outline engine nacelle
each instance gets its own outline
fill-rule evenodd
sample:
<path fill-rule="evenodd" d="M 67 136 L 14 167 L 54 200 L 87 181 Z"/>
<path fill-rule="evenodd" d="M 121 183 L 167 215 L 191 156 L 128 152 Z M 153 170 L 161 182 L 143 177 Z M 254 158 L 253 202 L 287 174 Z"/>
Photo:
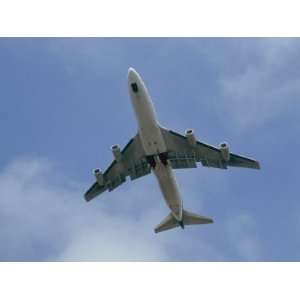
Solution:
<path fill-rule="evenodd" d="M 229 146 L 227 142 L 224 142 L 219 145 L 221 153 L 222 158 L 227 162 L 230 160 L 230 155 Z"/>
<path fill-rule="evenodd" d="M 94 175 L 98 184 L 101 186 L 104 185 L 104 178 L 103 174 L 100 169 L 95 169 L 94 171 Z"/>
<path fill-rule="evenodd" d="M 118 162 L 120 162 L 122 158 L 122 156 L 120 148 L 118 145 L 113 145 L 111 148 L 112 151 L 115 159 Z"/>
<path fill-rule="evenodd" d="M 187 139 L 189 144 L 194 147 L 195 145 L 196 147 L 196 138 L 195 138 L 193 129 L 188 129 L 185 131 L 185 135 Z"/>

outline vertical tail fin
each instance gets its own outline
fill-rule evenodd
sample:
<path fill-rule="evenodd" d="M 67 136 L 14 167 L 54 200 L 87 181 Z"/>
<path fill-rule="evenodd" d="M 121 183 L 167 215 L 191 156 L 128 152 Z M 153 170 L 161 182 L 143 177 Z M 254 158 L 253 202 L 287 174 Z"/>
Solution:
<path fill-rule="evenodd" d="M 156 233 L 174 228 L 180 226 L 184 229 L 184 225 L 206 224 L 213 223 L 213 220 L 209 218 L 193 213 L 183 210 L 183 216 L 182 221 L 177 221 L 171 212 L 161 223 L 156 226 L 154 230 L 155 232 Z"/>

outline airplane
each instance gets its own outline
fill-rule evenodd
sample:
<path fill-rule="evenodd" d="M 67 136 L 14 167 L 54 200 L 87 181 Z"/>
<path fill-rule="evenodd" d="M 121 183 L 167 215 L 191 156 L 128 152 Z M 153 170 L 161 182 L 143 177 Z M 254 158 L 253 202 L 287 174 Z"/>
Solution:
<path fill-rule="evenodd" d="M 212 146 L 196 139 L 193 129 L 187 129 L 184 136 L 160 125 L 157 119 L 152 100 L 145 84 L 141 77 L 135 69 L 129 67 L 128 72 L 128 84 L 129 94 L 138 124 L 138 132 L 127 144 L 122 151 L 118 145 L 113 145 L 111 149 L 114 157 L 113 161 L 104 173 L 99 169 L 94 169 L 94 174 L 96 182 L 88 189 L 84 196 L 85 200 L 89 201 L 107 190 L 110 192 L 125 182 L 127 176 L 134 180 L 153 172 L 158 181 L 159 186 L 166 203 L 171 212 L 155 227 L 154 232 L 156 233 L 174 228 L 180 226 L 183 230 L 186 225 L 203 224 L 213 223 L 213 219 L 189 212 L 183 208 L 183 203 L 174 174 L 173 169 L 196 168 L 199 161 L 204 167 L 210 167 L 224 169 L 231 167 L 240 167 L 256 169 L 260 169 L 259 162 L 250 158 L 231 153 L 229 149 L 228 143 L 224 142 L 217 147 Z"/>

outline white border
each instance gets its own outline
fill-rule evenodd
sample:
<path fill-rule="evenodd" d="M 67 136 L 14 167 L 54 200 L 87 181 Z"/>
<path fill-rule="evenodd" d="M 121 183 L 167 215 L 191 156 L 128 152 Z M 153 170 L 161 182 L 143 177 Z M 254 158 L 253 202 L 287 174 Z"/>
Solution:
<path fill-rule="evenodd" d="M 1 299 L 132 299 L 220 299 L 299 299 L 299 263 L 121 263 L 0 263 Z M 0 36 L 7 36 L 215 36 L 299 36 L 299 4 L 295 1 L 237 1 L 232 0 L 220 1 L 213 0 L 203 1 L 152 0 L 147 2 L 139 0 L 81 1 L 63 1 L 11 0 L 0 4 Z"/>
<path fill-rule="evenodd" d="M 208 1 L 200 0 L 187 0 L 183 1 L 175 0 L 125 0 L 87 0 L 83 1 L 53 0 L 42 1 L 38 0 L 9 0 L 0 2 L 0 36 L 7 36 L 118 36 L 156 36 L 160 37 L 165 36 L 257 36 L 299 36 L 299 1 L 287 0 L 283 1 L 235 0 L 212 0 Z"/>
<path fill-rule="evenodd" d="M 109 299 L 151 300 L 156 299 L 241 299 L 245 300 L 262 299 L 299 299 L 299 263 L 189 263 L 1 263 L 0 276 L 1 288 L 0 293 L 1 299 L 84 299 L 92 300 Z"/>

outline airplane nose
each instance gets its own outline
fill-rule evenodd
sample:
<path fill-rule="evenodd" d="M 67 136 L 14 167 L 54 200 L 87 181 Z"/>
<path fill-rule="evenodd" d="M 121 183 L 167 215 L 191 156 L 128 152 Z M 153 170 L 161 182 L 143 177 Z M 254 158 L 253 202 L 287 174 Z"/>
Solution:
<path fill-rule="evenodd" d="M 134 68 L 130 67 L 129 66 L 128 72 L 128 76 L 135 71 Z"/>
<path fill-rule="evenodd" d="M 136 82 L 138 78 L 138 75 L 134 68 L 130 67 L 128 70 L 128 80 L 131 82 Z"/>
<path fill-rule="evenodd" d="M 128 70 L 128 83 L 130 87 L 130 90 L 134 93 L 138 93 L 144 91 L 145 91 L 145 87 L 143 82 L 140 76 L 136 70 L 134 68 L 130 67 Z"/>

